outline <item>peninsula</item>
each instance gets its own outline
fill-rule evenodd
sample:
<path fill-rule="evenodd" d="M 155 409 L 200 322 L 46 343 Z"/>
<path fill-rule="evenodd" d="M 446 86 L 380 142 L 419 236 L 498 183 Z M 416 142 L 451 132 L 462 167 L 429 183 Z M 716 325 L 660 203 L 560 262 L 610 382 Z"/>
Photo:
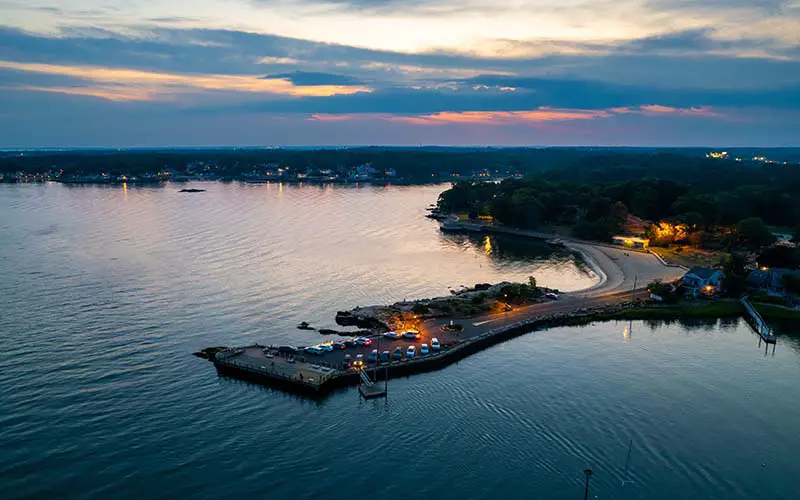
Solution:
<path fill-rule="evenodd" d="M 465 293 L 474 297 L 482 293 L 494 298 L 504 295 L 506 307 L 471 316 L 444 313 L 439 306 L 454 297 L 446 297 L 398 303 L 391 306 L 361 307 L 337 314 L 337 322 L 367 328 L 370 333 L 348 342 L 329 342 L 330 349 L 306 350 L 301 346 L 268 346 L 259 344 L 237 348 L 209 348 L 198 354 L 213 361 L 220 374 L 249 379 L 292 391 L 319 397 L 333 388 L 360 383 L 364 364 L 381 368 L 374 373 L 377 378 L 402 376 L 439 369 L 494 344 L 539 328 L 609 319 L 623 311 L 643 308 L 648 293 L 644 285 L 655 280 L 674 281 L 684 274 L 684 269 L 666 264 L 655 255 L 576 240 L 566 240 L 562 244 L 583 256 L 597 278 L 596 284 L 589 289 L 560 294 L 548 289 L 537 287 L 534 279 L 528 284 L 481 285 Z M 510 299 L 505 291 L 514 286 L 531 291 Z M 384 334 L 388 332 L 418 332 L 414 337 L 404 338 Z M 378 352 L 376 359 L 369 363 L 372 351 Z M 440 348 L 420 355 L 434 345 Z M 399 349 L 399 360 L 393 353 Z M 537 233 L 522 236 L 538 237 Z M 381 359 L 384 350 L 388 355 Z M 416 354 L 408 355 L 410 349 Z"/>

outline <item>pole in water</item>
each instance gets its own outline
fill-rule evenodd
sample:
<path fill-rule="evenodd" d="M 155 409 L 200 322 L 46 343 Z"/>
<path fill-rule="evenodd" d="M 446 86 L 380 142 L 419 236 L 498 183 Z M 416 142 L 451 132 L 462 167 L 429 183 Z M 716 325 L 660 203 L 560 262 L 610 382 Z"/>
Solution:
<path fill-rule="evenodd" d="M 584 500 L 588 500 L 589 488 L 589 479 L 593 472 L 591 469 L 586 469 L 582 472 L 584 472 L 586 479 L 585 483 L 585 487 Z"/>
<path fill-rule="evenodd" d="M 631 453 L 632 447 L 632 440 L 630 440 L 629 445 L 629 446 L 624 473 L 622 483 L 621 485 L 623 486 L 627 483 L 631 483 L 634 481 L 627 480 L 629 470 Z"/>

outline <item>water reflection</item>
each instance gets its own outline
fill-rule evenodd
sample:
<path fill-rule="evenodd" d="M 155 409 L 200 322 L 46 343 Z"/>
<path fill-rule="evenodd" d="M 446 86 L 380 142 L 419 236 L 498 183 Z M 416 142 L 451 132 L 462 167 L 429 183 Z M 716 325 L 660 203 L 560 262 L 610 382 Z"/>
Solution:
<path fill-rule="evenodd" d="M 566 248 L 551 246 L 542 240 L 502 235 L 487 235 L 443 233 L 441 237 L 444 245 L 448 247 L 472 248 L 496 260 L 504 260 L 528 263 L 539 261 L 546 259 L 551 263 L 561 263 L 573 265 L 577 263 L 582 264 L 582 260 Z M 581 270 L 588 275 L 592 274 L 582 265 Z"/>

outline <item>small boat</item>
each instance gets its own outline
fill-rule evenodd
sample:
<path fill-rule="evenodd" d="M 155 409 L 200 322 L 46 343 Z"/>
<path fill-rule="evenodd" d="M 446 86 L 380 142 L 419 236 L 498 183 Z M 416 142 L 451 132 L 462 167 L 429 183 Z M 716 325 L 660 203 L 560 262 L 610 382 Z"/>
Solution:
<path fill-rule="evenodd" d="M 310 326 L 308 322 L 302 321 L 304 322 L 299 323 L 297 326 L 298 329 L 307 330 L 314 330 L 314 328 Z"/>

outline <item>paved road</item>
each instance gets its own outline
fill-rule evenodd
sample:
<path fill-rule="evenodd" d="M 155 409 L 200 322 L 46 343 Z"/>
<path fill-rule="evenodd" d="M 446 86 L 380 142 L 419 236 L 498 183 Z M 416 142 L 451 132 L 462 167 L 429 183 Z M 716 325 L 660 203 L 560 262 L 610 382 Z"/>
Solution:
<path fill-rule="evenodd" d="M 597 285 L 586 290 L 561 294 L 561 299 L 515 308 L 509 312 L 453 320 L 465 326 L 464 332 L 455 338 L 461 339 L 479 335 L 489 330 L 556 313 L 567 313 L 583 308 L 590 308 L 622 302 L 633 298 L 634 284 L 636 285 L 636 298 L 646 298 L 645 286 L 653 280 L 673 281 L 681 277 L 685 271 L 679 268 L 666 266 L 656 257 L 647 253 L 630 251 L 582 242 L 566 241 L 567 246 L 582 253 L 601 280 Z M 423 330 L 432 334 L 441 332 L 440 327 L 451 320 L 435 319 L 423 322 Z M 439 335 L 439 340 L 450 339 L 450 335 Z"/>

